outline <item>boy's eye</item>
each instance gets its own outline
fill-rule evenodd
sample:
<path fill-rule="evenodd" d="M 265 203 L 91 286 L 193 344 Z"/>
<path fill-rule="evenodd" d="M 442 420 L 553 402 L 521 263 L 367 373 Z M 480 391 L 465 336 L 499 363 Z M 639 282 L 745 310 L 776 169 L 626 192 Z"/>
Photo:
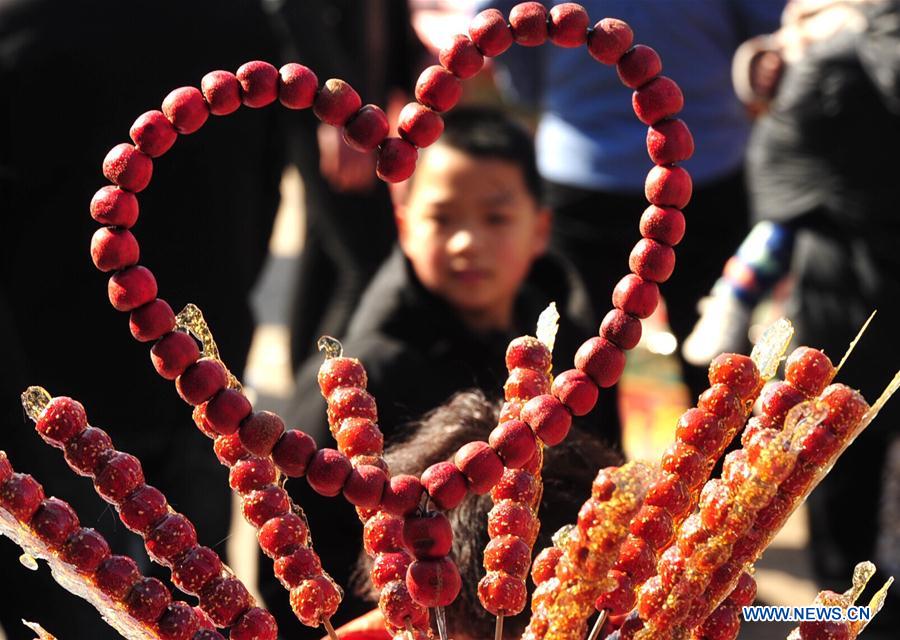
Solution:
<path fill-rule="evenodd" d="M 492 212 L 487 215 L 487 223 L 492 226 L 501 226 L 507 224 L 511 218 L 507 214 L 500 212 Z"/>

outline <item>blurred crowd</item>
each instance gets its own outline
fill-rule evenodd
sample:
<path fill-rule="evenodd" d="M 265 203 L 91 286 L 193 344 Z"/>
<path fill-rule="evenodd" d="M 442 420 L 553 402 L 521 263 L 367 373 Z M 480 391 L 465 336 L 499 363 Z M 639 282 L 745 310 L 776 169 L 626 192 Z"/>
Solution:
<path fill-rule="evenodd" d="M 464 86 L 460 106 L 445 115 L 444 136 L 419 154 L 416 175 L 390 188 L 375 177 L 375 155 L 354 150 L 309 110 L 249 109 L 211 122 L 154 165 L 153 185 L 141 196 L 141 263 L 150 266 L 174 307 L 197 302 L 211 325 L 224 362 L 241 377 L 255 325 L 248 297 L 265 263 L 284 171 L 293 165 L 303 179 L 303 247 L 290 295 L 290 359 L 296 385 L 285 403 L 284 420 L 327 447 L 331 438 L 316 380 L 318 336 L 335 335 L 366 366 L 387 443 L 394 443 L 398 468 L 418 471 L 472 437 L 485 439 L 506 377 L 503 354 L 510 338 L 532 332 L 537 313 L 554 300 L 564 316 L 553 367 L 568 369 L 578 345 L 594 334 L 610 306 L 610 290 L 625 272 L 645 200 L 646 128 L 632 114 L 631 90 L 581 48 L 513 47 Z M 119 447 L 141 458 L 146 475 L 196 524 L 200 541 L 223 552 L 231 517 L 227 475 L 170 384 L 154 375 L 145 352 L 102 299 L 105 279 L 87 259 L 93 231 L 86 205 L 102 183 L 99 162 L 137 117 L 177 86 L 194 85 L 210 69 L 235 69 L 246 60 L 301 61 L 324 79 L 345 78 L 367 102 L 383 106 L 391 124 L 412 96 L 417 77 L 479 10 L 497 8 L 508 15 L 512 1 L 298 0 L 129 0 L 0 0 L 0 195 L 5 243 L 0 255 L 0 328 L 5 336 L 0 377 L 1 446 L 16 464 L 69 502 L 121 552 L 141 558 L 141 570 L 153 573 L 141 545 L 37 437 L 23 420 L 18 394 L 31 383 L 84 402 L 91 422 L 108 430 Z M 598 0 L 581 2 L 594 20 L 610 15 L 630 23 L 637 42 L 653 47 L 685 95 L 682 117 L 693 133 L 693 156 L 683 164 L 694 179 L 685 235 L 657 318 L 672 328 L 683 380 L 693 400 L 707 387 L 706 366 L 717 353 L 750 349 L 749 331 L 758 308 L 774 305 L 794 322 L 797 343 L 822 348 L 836 363 L 872 311 L 879 312 L 839 378 L 874 400 L 898 369 L 900 310 L 900 218 L 896 210 L 896 149 L 900 148 L 900 0 Z M 816 582 L 843 592 L 857 562 L 870 559 L 888 574 L 900 568 L 896 399 L 848 451 L 809 500 L 810 548 Z M 59 621 L 60 637 L 115 638 L 90 607 L 18 565 L 17 549 L 0 541 L 0 565 L 18 584 L 0 597 L 0 625 L 8 638 L 31 638 L 18 620 Z M 341 584 L 351 583 L 362 528 L 352 506 L 323 498 L 298 481 L 287 486 L 307 512 L 324 565 Z M 612 463 L 623 458 L 620 409 L 615 386 L 575 426 L 578 445 L 547 464 L 561 470 L 586 450 Z M 288 639 L 320 638 L 323 632 L 299 626 L 266 558 L 260 558 L 259 590 Z M 900 638 L 900 601 L 895 597 L 864 635 L 869 640 Z M 578 505 L 589 494 L 590 464 L 548 503 Z M 348 593 L 336 623 L 353 620 L 373 607 L 363 590 Z M 487 419 L 451 428 L 469 408 Z"/>

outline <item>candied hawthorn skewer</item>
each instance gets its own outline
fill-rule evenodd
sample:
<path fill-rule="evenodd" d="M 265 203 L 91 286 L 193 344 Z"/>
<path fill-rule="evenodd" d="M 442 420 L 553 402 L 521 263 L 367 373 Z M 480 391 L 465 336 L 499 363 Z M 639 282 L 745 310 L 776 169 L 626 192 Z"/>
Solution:
<path fill-rule="evenodd" d="M 231 628 L 230 637 L 263 640 L 276 640 L 277 628 L 274 618 L 266 610 L 256 606 L 248 590 L 222 563 L 214 550 L 197 544 L 196 529 L 187 517 L 171 509 L 164 495 L 157 489 L 145 483 L 140 461 L 129 454 L 114 449 L 111 439 L 105 432 L 89 425 L 83 405 L 72 398 L 51 396 L 40 387 L 30 387 L 23 395 L 23 403 L 39 434 L 49 445 L 64 450 L 66 462 L 75 473 L 92 478 L 97 495 L 115 506 L 120 519 L 127 528 L 142 537 L 149 557 L 155 562 L 170 569 L 173 583 L 185 593 L 198 596 L 201 610 L 219 627 Z M 142 598 L 148 601 L 160 600 L 159 585 L 148 583 L 142 587 L 148 594 Z"/>
<path fill-rule="evenodd" d="M 0 451 L 0 533 L 9 537 L 23 549 L 32 562 L 34 557 L 46 559 L 54 577 L 64 588 L 90 602 L 119 633 L 131 638 L 159 638 L 163 640 L 225 639 L 214 630 L 207 616 L 184 602 L 172 600 L 171 594 L 161 581 L 141 575 L 134 560 L 126 556 L 113 555 L 105 538 L 94 529 L 82 527 L 76 513 L 69 504 L 55 497 L 45 498 L 43 488 L 31 475 L 15 472 L 5 452 Z M 82 412 L 74 404 L 61 409 L 61 421 L 54 435 L 62 438 L 65 431 L 75 433 L 81 423 Z M 203 629 L 208 635 L 200 635 Z"/>
<path fill-rule="evenodd" d="M 790 633 L 787 640 L 854 640 L 865 628 L 883 607 L 888 590 L 893 582 L 891 577 L 872 598 L 868 606 L 870 617 L 863 619 L 835 621 L 804 621 Z M 844 612 L 857 601 L 876 571 L 875 565 L 870 562 L 863 562 L 856 566 L 853 573 L 852 585 L 848 590 L 841 594 L 830 591 L 820 591 L 815 600 L 815 605 L 830 607 L 840 607 Z"/>
<path fill-rule="evenodd" d="M 321 338 L 319 345 L 326 355 L 317 375 L 321 393 L 326 400 L 329 427 L 337 442 L 340 453 L 348 459 L 350 470 L 340 488 L 347 500 L 355 506 L 364 526 L 364 550 L 374 560 L 369 574 L 373 585 L 380 593 L 379 604 L 386 626 L 394 634 L 408 631 L 425 636 L 430 634 L 428 609 L 413 598 L 411 591 L 422 586 L 415 580 L 407 587 L 410 574 L 418 578 L 422 572 L 421 566 L 410 572 L 415 562 L 441 561 L 450 551 L 452 532 L 447 517 L 438 512 L 416 513 L 424 493 L 420 479 L 407 475 L 389 477 L 389 470 L 383 458 L 383 436 L 377 424 L 376 400 L 366 391 L 367 375 L 364 367 L 358 359 L 343 357 L 340 342 L 330 338 Z M 436 596 L 442 602 L 456 597 L 449 581 Z M 318 484 L 313 475 L 310 479 L 315 489 Z M 452 573 L 444 561 L 441 568 Z M 425 599 L 424 594 L 418 591 L 419 599 Z"/>
<path fill-rule="evenodd" d="M 584 636 L 594 602 L 608 581 L 607 572 L 617 558 L 619 547 L 627 535 L 629 522 L 640 507 L 654 471 L 640 463 L 632 462 L 620 467 L 612 467 L 599 472 L 592 486 L 592 494 L 579 511 L 578 524 L 559 534 L 556 541 L 557 552 L 551 549 L 542 551 L 533 565 L 533 576 L 537 586 L 532 598 L 532 618 L 522 638 L 529 640 L 560 640 Z"/>

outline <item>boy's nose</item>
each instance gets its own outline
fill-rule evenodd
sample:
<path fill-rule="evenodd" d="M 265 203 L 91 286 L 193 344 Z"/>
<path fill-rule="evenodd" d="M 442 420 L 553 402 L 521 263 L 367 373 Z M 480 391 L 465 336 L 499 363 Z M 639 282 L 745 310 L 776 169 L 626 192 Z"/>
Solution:
<path fill-rule="evenodd" d="M 476 245 L 476 237 L 472 230 L 468 229 L 458 229 L 451 237 L 448 243 L 448 249 L 450 253 L 455 254 L 463 253 L 471 250 Z"/>

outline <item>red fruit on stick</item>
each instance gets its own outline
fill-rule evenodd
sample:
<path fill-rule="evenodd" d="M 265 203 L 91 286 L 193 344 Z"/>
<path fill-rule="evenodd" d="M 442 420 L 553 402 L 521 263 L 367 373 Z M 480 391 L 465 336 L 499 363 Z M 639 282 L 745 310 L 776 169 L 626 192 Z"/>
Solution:
<path fill-rule="evenodd" d="M 644 505 L 631 522 L 629 529 L 632 534 L 645 540 L 652 547 L 656 549 L 664 548 L 671 540 L 674 534 L 672 518 L 665 509 L 648 505 Z"/>
<path fill-rule="evenodd" d="M 307 544 L 308 540 L 308 529 L 303 519 L 292 513 L 287 514 L 270 519 L 261 526 L 258 533 L 258 538 L 261 549 L 270 557 L 276 558 L 290 554 L 298 548 Z"/>
<path fill-rule="evenodd" d="M 252 406 L 245 396 L 237 389 L 226 388 L 219 391 L 206 405 L 205 416 L 210 426 L 218 435 L 229 435 L 237 431 L 241 422 L 252 412 Z"/>
<path fill-rule="evenodd" d="M 619 552 L 619 557 L 614 568 L 628 574 L 637 583 L 642 582 L 654 574 L 656 567 L 656 553 L 644 539 L 629 535 L 623 543 Z"/>
<path fill-rule="evenodd" d="M 605 610 L 614 615 L 622 615 L 629 612 L 634 606 L 636 599 L 633 581 L 628 574 L 618 570 L 613 569 L 608 572 L 608 578 L 612 583 L 613 586 L 607 591 L 598 597 L 595 602 L 595 608 L 599 610 Z"/>
<path fill-rule="evenodd" d="M 714 459 L 727 444 L 726 438 L 728 434 L 725 429 L 722 420 L 715 415 L 699 408 L 688 409 L 680 418 L 676 426 L 676 438 L 680 441 L 693 447 L 699 451 L 709 459 Z"/>
<path fill-rule="evenodd" d="M 358 387 L 343 386 L 334 390 L 328 397 L 328 405 L 327 412 L 329 424 L 333 431 L 337 429 L 343 421 L 352 418 L 358 418 L 367 419 L 373 422 L 377 422 L 377 407 L 374 399 L 364 388 Z"/>
<path fill-rule="evenodd" d="M 488 515 L 488 533 L 491 538 L 495 538 L 505 535 L 514 535 L 524 540 L 531 547 L 536 539 L 539 523 L 536 517 L 529 507 L 517 501 L 511 500 L 504 500 L 496 503 Z"/>
<path fill-rule="evenodd" d="M 416 102 L 412 102 L 403 107 L 399 115 L 398 124 L 398 131 L 401 138 L 405 141 L 417 147 L 422 148 L 429 146 L 438 140 L 443 132 L 444 126 L 443 118 L 437 113 L 426 107 Z"/>
<path fill-rule="evenodd" d="M 88 427 L 66 443 L 64 457 L 71 468 L 81 475 L 93 476 L 99 464 L 102 455 L 112 448 L 112 441 L 104 430 L 93 427 Z"/>
<path fill-rule="evenodd" d="M 389 553 L 404 550 L 403 536 L 404 520 L 396 516 L 381 511 L 370 518 L 364 525 L 363 536 L 364 549 L 369 556 L 374 556 L 379 553 Z"/>
<path fill-rule="evenodd" d="M 468 481 L 468 488 L 477 495 L 486 494 L 501 478 L 503 471 L 503 463 L 495 451 L 486 442 L 476 441 L 462 446 L 454 457 L 454 463 Z"/>
<path fill-rule="evenodd" d="M 532 47 L 544 44 L 548 37 L 548 15 L 547 10 L 540 2 L 524 2 L 514 6 L 509 12 L 509 22 L 515 42 L 521 46 Z"/>
<path fill-rule="evenodd" d="M 577 369 L 571 369 L 562 373 L 554 379 L 551 388 L 551 393 L 563 403 L 574 416 L 583 416 L 590 412 L 596 404 L 599 394 L 599 389 L 594 381 L 585 373 Z"/>
<path fill-rule="evenodd" d="M 149 624 L 158 620 L 171 602 L 171 593 L 160 580 L 150 577 L 143 577 L 134 583 L 123 602 L 128 613 L 137 620 Z"/>
<path fill-rule="evenodd" d="M 127 312 L 142 306 L 155 299 L 158 291 L 155 278 L 150 270 L 140 265 L 134 265 L 116 273 L 109 280 L 107 290 L 111 305 L 118 311 Z"/>
<path fill-rule="evenodd" d="M 677 474 L 665 473 L 651 485 L 645 500 L 645 504 L 661 507 L 665 509 L 675 518 L 687 515 L 691 507 L 691 496 L 689 487 Z"/>
<path fill-rule="evenodd" d="M 345 81 L 333 78 L 326 81 L 316 96 L 313 105 L 313 111 L 318 119 L 325 123 L 341 128 L 362 106 L 362 102 L 358 93 Z"/>
<path fill-rule="evenodd" d="M 354 467 L 343 486 L 343 496 L 353 505 L 362 508 L 376 508 L 381 501 L 385 485 L 388 481 L 387 475 L 381 468 L 367 464 L 360 464 Z"/>
<path fill-rule="evenodd" d="M 675 208 L 666 208 L 650 205 L 643 213 L 640 222 L 640 231 L 643 237 L 655 240 L 674 247 L 681 242 L 685 232 L 685 219 L 683 213 Z"/>
<path fill-rule="evenodd" d="M 552 395 L 544 394 L 533 398 L 527 402 L 521 411 L 521 417 L 533 430 L 535 435 L 547 446 L 554 446 L 562 442 L 568 434 L 572 424 L 572 415 L 563 403 Z M 532 454 L 529 458 L 535 454 L 533 449 Z M 589 369 L 587 373 L 592 373 Z"/>
<path fill-rule="evenodd" d="M 533 582 L 538 585 L 554 577 L 556 566 L 563 554 L 563 550 L 557 547 L 548 547 L 541 551 L 535 559 L 532 566 L 531 574 Z"/>
<path fill-rule="evenodd" d="M 70 505 L 54 497 L 42 501 L 40 505 L 32 516 L 29 524 L 36 536 L 52 548 L 57 549 L 62 546 L 66 539 L 79 528 L 79 521 L 77 515 Z"/>
<path fill-rule="evenodd" d="M 193 363 L 197 361 L 200 356 L 200 351 L 196 341 L 187 333 L 180 331 L 173 331 L 160 339 L 151 349 L 151 361 L 158 374 L 168 380 L 174 380 L 179 376 Z"/>
<path fill-rule="evenodd" d="M 197 406 L 210 399 L 228 385 L 228 375 L 224 366 L 220 361 L 209 358 L 202 358 L 187 368 L 176 380 L 176 388 L 179 395 L 183 400 L 192 406 Z"/>
<path fill-rule="evenodd" d="M 656 51 L 650 47 L 639 44 L 633 47 L 623 54 L 617 63 L 617 72 L 620 79 L 625 86 L 633 89 L 637 89 L 659 75 L 662 70 L 662 62 Z"/>
<path fill-rule="evenodd" d="M 432 511 L 419 516 L 409 516 L 404 519 L 402 533 L 404 545 L 418 559 L 438 559 L 449 554 L 452 545 L 453 535 L 451 526 L 449 521 L 443 513 Z"/>
<path fill-rule="evenodd" d="M 242 103 L 251 108 L 260 108 L 272 104 L 279 96 L 279 71 L 272 65 L 263 61 L 250 61 L 240 66 L 235 74 L 241 86 L 242 92 Z"/>
<path fill-rule="evenodd" d="M 836 374 L 836 370 L 830 359 L 820 350 L 807 347 L 799 347 L 792 352 L 785 362 L 785 380 L 808 397 L 815 397 L 821 394 Z"/>
<path fill-rule="evenodd" d="M 341 423 L 335 436 L 339 450 L 349 457 L 354 457 L 358 455 L 380 455 L 383 451 L 383 436 L 377 425 L 370 420 L 363 418 L 348 418 Z"/>
<path fill-rule="evenodd" d="M 343 131 L 343 140 L 351 147 L 361 152 L 371 151 L 378 147 L 388 135 L 390 127 L 387 117 L 382 109 L 376 105 L 368 104 L 360 109 L 346 124 Z"/>
<path fill-rule="evenodd" d="M 523 580 L 528 574 L 531 561 L 531 548 L 520 539 L 514 536 L 501 536 L 491 540 L 485 548 L 484 553 L 484 566 L 487 571 L 502 571 Z"/>
<path fill-rule="evenodd" d="M 239 460 L 243 458 L 252 455 L 242 446 L 238 432 L 227 436 L 221 436 L 217 438 L 214 443 L 214 450 L 219 460 L 223 465 L 231 467 Z"/>
<path fill-rule="evenodd" d="M 132 455 L 122 452 L 114 451 L 106 459 L 99 464 L 94 481 L 95 490 L 108 502 L 119 504 L 133 491 L 144 483 L 143 471 L 139 460 Z"/>
<path fill-rule="evenodd" d="M 235 624 L 229 631 L 229 640 L 277 640 L 278 634 L 278 628 L 274 617 L 266 610 L 259 607 L 252 607 L 240 616 Z"/>
<path fill-rule="evenodd" d="M 209 114 L 209 108 L 200 90 L 194 87 L 182 87 L 172 91 L 167 95 L 162 104 L 162 111 L 179 134 L 192 134 L 201 128 L 208 118 Z"/>
<path fill-rule="evenodd" d="M 93 574 L 104 560 L 110 556 L 110 548 L 104 537 L 93 529 L 87 528 L 79 528 L 70 534 L 63 544 L 61 551 L 61 557 L 67 563 L 75 567 L 77 571 L 86 574 Z"/>
<path fill-rule="evenodd" d="M 521 399 L 526 401 L 538 395 L 549 392 L 550 384 L 547 374 L 533 369 L 520 367 L 511 370 L 504 384 L 504 393 L 507 400 Z"/>
<path fill-rule="evenodd" d="M 639 120 L 645 124 L 652 125 L 667 117 L 671 117 L 682 110 L 684 103 L 684 97 L 678 85 L 672 80 L 664 76 L 658 76 L 634 92 L 632 102 L 635 113 Z"/>
<path fill-rule="evenodd" d="M 628 24 L 623 21 L 613 18 L 605 18 L 597 23 L 588 38 L 588 50 L 593 58 L 606 65 L 616 64 L 625 52 L 631 47 L 633 40 L 633 33 Z"/>
<path fill-rule="evenodd" d="M 740 628 L 740 619 L 738 609 L 731 602 L 726 601 L 717 607 L 703 623 L 699 626 L 699 633 L 702 638 L 710 640 L 735 640 L 738 636 Z"/>
<path fill-rule="evenodd" d="M 483 55 L 489 57 L 495 57 L 506 51 L 513 44 L 513 35 L 502 13 L 496 9 L 488 9 L 479 13 L 470 21 L 468 33 L 471 39 Z"/>
<path fill-rule="evenodd" d="M 141 579 L 141 575 L 135 562 L 129 557 L 118 555 L 112 555 L 101 562 L 94 575 L 94 582 L 100 590 L 114 600 L 122 601 L 136 582 Z"/>
<path fill-rule="evenodd" d="M 152 176 L 153 165 L 151 157 L 142 152 L 132 145 L 125 143 L 121 143 L 109 151 L 103 162 L 103 175 L 112 182 L 122 188 L 135 193 L 143 190 L 148 186 Z"/>
<path fill-rule="evenodd" d="M 625 366 L 625 354 L 618 346 L 600 337 L 594 337 L 583 343 L 576 353 L 575 358 L 575 367 L 587 374 L 601 388 L 611 387 L 620 379 Z"/>
<path fill-rule="evenodd" d="M 487 611 L 494 615 L 515 615 L 519 613 L 526 607 L 528 593 L 524 579 L 499 571 L 490 571 L 479 581 L 478 588 L 479 599 Z"/>
<path fill-rule="evenodd" d="M 374 587 L 379 590 L 391 582 L 405 580 L 407 570 L 412 561 L 410 554 L 404 550 L 399 552 L 381 553 L 375 557 L 370 575 Z"/>
<path fill-rule="evenodd" d="M 279 75 L 280 79 L 278 93 L 279 100 L 282 105 L 290 109 L 306 109 L 313 105 L 318 87 L 318 79 L 314 72 L 304 65 L 293 63 L 288 63 L 280 68 Z"/>
<path fill-rule="evenodd" d="M 415 86 L 415 96 L 420 103 L 438 112 L 447 111 L 455 106 L 462 94 L 462 86 L 459 78 L 443 67 L 438 65 L 432 65 L 424 70 L 420 75 Z"/>
<path fill-rule="evenodd" d="M 258 528 L 272 518 L 288 513 L 291 506 L 289 497 L 285 490 L 275 485 L 271 485 L 260 490 L 253 491 L 242 499 L 242 513 L 247 521 Z"/>
<path fill-rule="evenodd" d="M 552 363 L 552 356 L 548 348 L 536 338 L 529 336 L 520 336 L 511 341 L 506 349 L 505 361 L 507 369 L 511 372 L 519 368 L 528 369 L 545 374 L 549 373 Z"/>
<path fill-rule="evenodd" d="M 662 207 L 673 207 L 679 209 L 684 208 L 690 200 L 692 193 L 692 182 L 689 173 L 679 166 L 661 166 L 657 165 L 651 169 L 645 182 L 645 196 L 650 203 Z"/>
<path fill-rule="evenodd" d="M 515 500 L 530 505 L 534 503 L 537 498 L 539 490 L 538 482 L 534 474 L 523 469 L 512 469 L 506 468 L 500 481 L 491 489 L 490 495 L 495 503 L 504 500 Z"/>
<path fill-rule="evenodd" d="M 506 468 L 513 469 L 520 468 L 530 460 L 537 450 L 537 442 L 534 433 L 529 425 L 520 420 L 512 420 L 501 423 L 489 435 L 489 444 L 497 452 Z"/>
<path fill-rule="evenodd" d="M 169 513 L 167 501 L 164 495 L 156 488 L 145 484 L 137 488 L 126 497 L 117 507 L 120 519 L 126 527 L 135 532 L 141 534 L 147 533 L 151 527 Z"/>
<path fill-rule="evenodd" d="M 643 279 L 633 274 L 628 274 L 621 279 L 614 289 L 612 297 L 613 306 L 637 318 L 645 319 L 652 315 L 659 301 L 659 289 L 657 284 Z"/>
<path fill-rule="evenodd" d="M 842 438 L 858 426 L 860 421 L 869 409 L 869 405 L 860 393 L 842 384 L 832 384 L 825 389 L 819 398 L 819 402 L 827 408 L 828 414 L 825 423 L 836 435 Z"/>
<path fill-rule="evenodd" d="M 305 625 L 314 627 L 319 625 L 325 620 L 329 619 L 335 612 L 340 602 L 341 596 L 340 592 L 331 580 L 323 576 L 318 576 L 305 581 L 295 588 L 291 590 L 290 599 L 291 606 L 298 619 Z"/>
<path fill-rule="evenodd" d="M 665 119 L 651 126 L 648 130 L 646 141 L 649 156 L 656 165 L 666 165 L 687 160 L 694 154 L 694 143 L 691 133 L 683 121 L 679 119 Z"/>
<path fill-rule="evenodd" d="M 237 461 L 231 468 L 229 474 L 229 484 L 231 488 L 241 494 L 245 494 L 257 489 L 261 489 L 273 484 L 278 476 L 275 466 L 269 458 L 251 457 Z"/>
<path fill-rule="evenodd" d="M 584 7 L 575 3 L 564 3 L 553 6 L 549 11 L 548 28 L 548 37 L 555 45 L 566 48 L 572 48 L 584 45 L 587 41 L 587 34 L 589 25 L 589 17 Z"/>
<path fill-rule="evenodd" d="M 186 593 L 194 595 L 199 594 L 203 587 L 213 580 L 221 575 L 223 566 L 221 560 L 216 552 L 206 546 L 196 546 L 175 560 L 172 569 L 172 581 L 180 589 Z"/>
<path fill-rule="evenodd" d="M 727 386 L 740 396 L 743 401 L 748 401 L 754 397 L 761 387 L 762 382 L 758 370 L 750 357 L 739 354 L 721 354 L 713 359 L 709 367 L 709 383 L 714 384 L 721 383 Z"/>
<path fill-rule="evenodd" d="M 430 466 L 422 473 L 421 480 L 432 501 L 438 509 L 446 511 L 455 507 L 465 498 L 468 488 L 466 477 L 452 462 L 441 462 Z"/>
<path fill-rule="evenodd" d="M 743 572 L 740 577 L 737 584 L 728 598 L 737 606 L 748 606 L 752 604 L 756 597 L 757 589 L 757 585 L 755 580 L 751 574 Z"/>
<path fill-rule="evenodd" d="M 419 506 L 423 494 L 425 490 L 419 478 L 411 475 L 399 475 L 391 478 L 389 482 L 385 484 L 380 505 L 382 510 L 390 514 L 401 516 L 411 513 Z"/>
<path fill-rule="evenodd" d="M 240 83 L 233 73 L 221 69 L 205 74 L 201 80 L 200 89 L 208 105 L 211 114 L 220 116 L 231 114 L 241 106 L 241 90 Z"/>
<path fill-rule="evenodd" d="M 149 342 L 157 340 L 175 329 L 176 324 L 175 315 L 169 304 L 164 300 L 158 298 L 132 311 L 129 320 L 129 328 L 133 337 L 140 342 Z"/>
<path fill-rule="evenodd" d="M 407 587 L 414 601 L 425 607 L 448 606 L 455 600 L 461 588 L 461 579 L 456 565 L 448 557 L 437 559 L 417 560 L 412 563 L 407 571 L 406 582 Z"/>
<path fill-rule="evenodd" d="M 272 450 L 272 458 L 279 470 L 289 477 L 301 477 L 306 474 L 308 466 L 316 452 L 316 443 L 308 434 L 299 430 L 288 430 L 281 437 Z"/>
<path fill-rule="evenodd" d="M 317 376 L 318 385 L 323 396 L 328 399 L 333 391 L 342 387 L 356 387 L 364 390 L 367 385 L 367 375 L 364 367 L 358 359 L 345 357 L 327 358 L 320 367 Z"/>
<path fill-rule="evenodd" d="M 420 625 L 427 620 L 427 610 L 413 600 L 404 582 L 399 580 L 387 584 L 381 591 L 379 597 L 379 608 L 383 613 L 386 623 L 392 626 L 403 629 Z"/>
<path fill-rule="evenodd" d="M 87 428 L 87 418 L 83 405 L 72 398 L 61 396 L 53 398 L 41 413 L 35 424 L 35 428 L 44 440 L 57 447 L 61 447 Z"/>
<path fill-rule="evenodd" d="M 699 396 L 697 407 L 710 413 L 721 419 L 729 432 L 735 432 L 744 424 L 744 412 L 740 397 L 725 384 L 714 384 Z"/>
<path fill-rule="evenodd" d="M 629 257 L 629 266 L 633 273 L 646 280 L 659 283 L 667 281 L 673 273 L 675 265 L 675 253 L 672 247 L 656 241 L 644 238 L 637 242 Z"/>
<path fill-rule="evenodd" d="M 694 447 L 683 442 L 676 442 L 664 452 L 661 462 L 661 468 L 665 471 L 676 475 L 691 489 L 698 487 L 705 480 L 707 463 L 702 453 Z"/>
<path fill-rule="evenodd" d="M 205 611 L 217 626 L 224 627 L 232 626 L 240 614 L 250 607 L 252 599 L 245 586 L 237 578 L 229 577 L 224 577 L 213 580 L 205 586 L 199 595 L 201 608 Z"/>
<path fill-rule="evenodd" d="M 138 149 L 153 158 L 159 157 L 168 151 L 176 141 L 178 133 L 173 125 L 162 111 L 156 110 L 151 110 L 138 117 L 130 129 L 130 137 Z"/>
<path fill-rule="evenodd" d="M 162 518 L 147 534 L 145 538 L 145 545 L 150 556 L 162 564 L 171 565 L 176 558 L 197 545 L 197 535 L 193 524 L 184 515 L 177 513 L 170 513 Z"/>
<path fill-rule="evenodd" d="M 780 381 L 776 381 L 769 384 L 764 387 L 761 394 L 762 408 L 765 415 L 770 418 L 777 424 L 782 424 L 789 410 L 806 399 L 803 393 L 789 383 Z"/>
<path fill-rule="evenodd" d="M 600 335 L 623 350 L 629 350 L 637 346 L 642 334 L 641 322 L 638 318 L 619 309 L 611 309 L 601 322 Z"/>
<path fill-rule="evenodd" d="M 321 562 L 315 552 L 310 547 L 301 547 L 288 554 L 277 558 L 274 563 L 274 572 L 276 576 L 287 589 L 292 589 L 300 585 L 303 581 L 321 574 L 322 570 Z"/>
<path fill-rule="evenodd" d="M 186 603 L 177 601 L 169 603 L 157 622 L 157 631 L 161 640 L 191 640 L 199 629 L 200 623 L 192 607 Z"/>
<path fill-rule="evenodd" d="M 311 487 L 319 494 L 330 497 L 338 495 L 341 491 L 352 470 L 351 464 L 348 458 L 338 451 L 330 448 L 325 448 L 317 451 L 309 465 L 306 477 Z"/>
<path fill-rule="evenodd" d="M 266 411 L 260 411 L 250 414 L 241 424 L 239 430 L 241 442 L 248 451 L 258 456 L 268 457 L 278 441 L 285 432 L 285 425 L 281 418 L 276 414 Z"/>
<path fill-rule="evenodd" d="M 104 227 L 96 231 L 92 238 L 90 251 L 93 263 L 98 270 L 105 272 L 124 269 L 137 263 L 140 255 L 138 243 L 133 235 L 126 229 L 116 229 Z"/>
<path fill-rule="evenodd" d="M 479 72 L 484 64 L 484 57 L 472 41 L 466 35 L 456 34 L 450 44 L 439 51 L 439 60 L 442 66 L 458 78 L 463 79 L 471 78 Z"/>
<path fill-rule="evenodd" d="M 101 224 L 116 226 L 124 228 L 131 228 L 137 221 L 139 214 L 139 207 L 137 199 L 133 193 L 115 186 L 108 185 L 98 190 L 91 200 L 90 209 L 92 218 Z"/>
<path fill-rule="evenodd" d="M 401 182 L 408 179 L 414 172 L 418 155 L 416 148 L 405 139 L 389 137 L 381 145 L 378 152 L 376 166 L 376 172 L 379 178 L 390 183 Z"/>

